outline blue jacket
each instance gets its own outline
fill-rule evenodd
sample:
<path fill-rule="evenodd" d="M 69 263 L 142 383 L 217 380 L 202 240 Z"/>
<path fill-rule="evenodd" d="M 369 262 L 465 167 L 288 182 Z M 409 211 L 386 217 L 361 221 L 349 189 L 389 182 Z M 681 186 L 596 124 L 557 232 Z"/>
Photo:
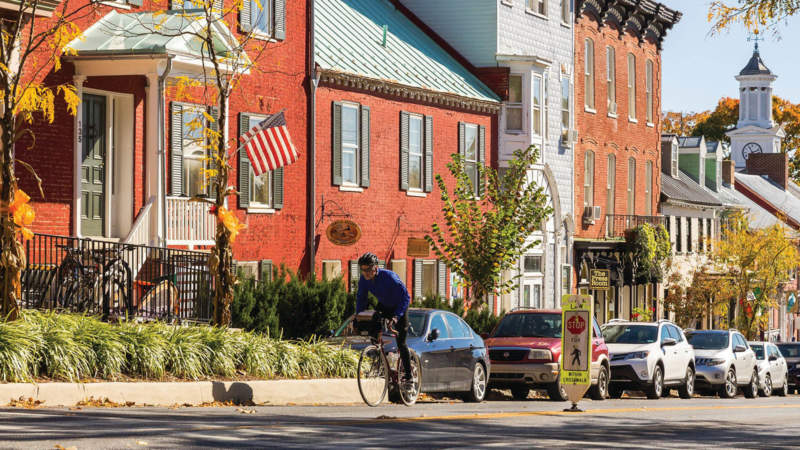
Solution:
<path fill-rule="evenodd" d="M 372 293 L 378 300 L 381 305 L 390 310 L 394 311 L 395 316 L 402 317 L 405 313 L 410 302 L 410 297 L 406 287 L 397 274 L 389 270 L 379 268 L 375 277 L 371 280 L 367 280 L 361 275 L 359 280 L 358 287 L 356 310 L 356 314 L 366 309 L 368 293 Z"/>

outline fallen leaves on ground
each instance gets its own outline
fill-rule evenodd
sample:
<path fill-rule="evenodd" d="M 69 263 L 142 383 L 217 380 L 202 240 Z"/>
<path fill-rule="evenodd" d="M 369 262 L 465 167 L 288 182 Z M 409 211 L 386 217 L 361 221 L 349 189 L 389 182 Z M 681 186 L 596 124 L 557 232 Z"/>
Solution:
<path fill-rule="evenodd" d="M 40 407 L 44 403 L 39 400 L 35 400 L 29 396 L 27 399 L 20 395 L 19 399 L 11 399 L 8 406 L 12 407 L 28 409 L 35 409 Z"/>
<path fill-rule="evenodd" d="M 61 450 L 77 450 L 77 447 L 75 446 L 65 447 L 59 444 L 57 444 L 53 447 L 56 449 Z"/>
<path fill-rule="evenodd" d="M 80 401 L 75 405 L 78 407 L 106 407 L 110 408 L 119 407 L 130 407 L 135 406 L 135 402 L 130 401 L 123 403 L 118 403 L 110 400 L 106 397 L 101 399 L 96 399 L 93 397 L 89 397 L 89 399 Z"/>
<path fill-rule="evenodd" d="M 253 409 L 251 409 L 237 408 L 236 411 L 245 414 L 254 414 L 256 411 Z"/>

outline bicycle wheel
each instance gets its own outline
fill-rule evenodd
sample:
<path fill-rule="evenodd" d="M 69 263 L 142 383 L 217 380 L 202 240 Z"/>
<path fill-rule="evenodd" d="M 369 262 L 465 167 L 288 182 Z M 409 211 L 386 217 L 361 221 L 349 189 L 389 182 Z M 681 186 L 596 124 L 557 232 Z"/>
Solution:
<path fill-rule="evenodd" d="M 358 385 L 361 396 L 367 405 L 374 407 L 381 403 L 385 396 L 388 390 L 389 380 L 388 364 L 380 348 L 375 345 L 370 345 L 363 349 L 359 359 L 358 368 Z"/>
<path fill-rule="evenodd" d="M 421 381 L 419 360 L 416 354 L 412 353 L 410 358 L 412 379 L 411 383 L 404 383 L 402 380 L 404 373 L 403 363 L 401 358 L 398 358 L 397 372 L 398 380 L 398 390 L 400 394 L 401 401 L 407 406 L 411 406 L 416 403 L 417 400 L 420 393 L 420 385 Z"/>
<path fill-rule="evenodd" d="M 71 258 L 66 258 L 62 263 L 58 269 L 57 276 L 57 282 L 58 286 L 55 295 L 55 307 L 69 310 L 74 308 L 75 304 L 79 302 L 80 290 L 80 283 L 82 271 L 82 266 Z"/>

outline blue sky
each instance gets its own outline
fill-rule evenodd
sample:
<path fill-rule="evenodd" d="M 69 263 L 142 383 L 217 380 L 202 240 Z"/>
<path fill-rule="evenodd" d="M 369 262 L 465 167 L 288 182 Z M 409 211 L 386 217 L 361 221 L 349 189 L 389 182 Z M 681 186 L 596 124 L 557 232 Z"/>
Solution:
<path fill-rule="evenodd" d="M 659 0 L 669 7 L 681 11 L 683 16 L 680 22 L 667 33 L 662 50 L 662 109 L 666 111 L 700 111 L 714 108 L 719 98 L 724 96 L 737 97 L 738 82 L 733 78 L 746 64 L 752 54 L 754 43 L 746 41 L 747 33 L 738 25 L 726 33 L 709 36 L 710 25 L 707 21 L 709 0 Z M 800 43 L 800 16 L 791 20 L 780 28 L 780 38 L 776 39 L 771 32 L 764 35 L 765 41 L 759 42 L 761 56 L 765 63 L 778 77 L 774 86 L 774 94 L 796 103 L 800 102 L 800 58 L 796 58 L 797 48 Z"/>

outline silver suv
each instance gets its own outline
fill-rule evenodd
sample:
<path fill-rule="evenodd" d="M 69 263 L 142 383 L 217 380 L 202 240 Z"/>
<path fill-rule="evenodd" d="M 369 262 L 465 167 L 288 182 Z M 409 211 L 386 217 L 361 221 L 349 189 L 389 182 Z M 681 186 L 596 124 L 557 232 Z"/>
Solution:
<path fill-rule="evenodd" d="M 648 398 L 656 399 L 669 392 L 670 387 L 677 387 L 681 398 L 691 398 L 694 392 L 695 369 L 694 352 L 681 330 L 672 322 L 665 320 L 654 322 L 634 322 L 615 319 L 602 326 L 602 333 L 609 351 L 609 357 L 611 361 L 611 381 L 608 392 L 612 398 L 619 398 L 625 390 L 643 390 Z"/>
<path fill-rule="evenodd" d="M 697 370 L 697 380 L 698 390 L 717 391 L 722 398 L 732 398 L 736 396 L 739 386 L 747 398 L 753 398 L 757 396 L 759 386 L 756 357 L 754 352 L 748 345 L 744 337 L 736 330 L 687 330 L 687 337 L 695 351 L 695 363 Z"/>

